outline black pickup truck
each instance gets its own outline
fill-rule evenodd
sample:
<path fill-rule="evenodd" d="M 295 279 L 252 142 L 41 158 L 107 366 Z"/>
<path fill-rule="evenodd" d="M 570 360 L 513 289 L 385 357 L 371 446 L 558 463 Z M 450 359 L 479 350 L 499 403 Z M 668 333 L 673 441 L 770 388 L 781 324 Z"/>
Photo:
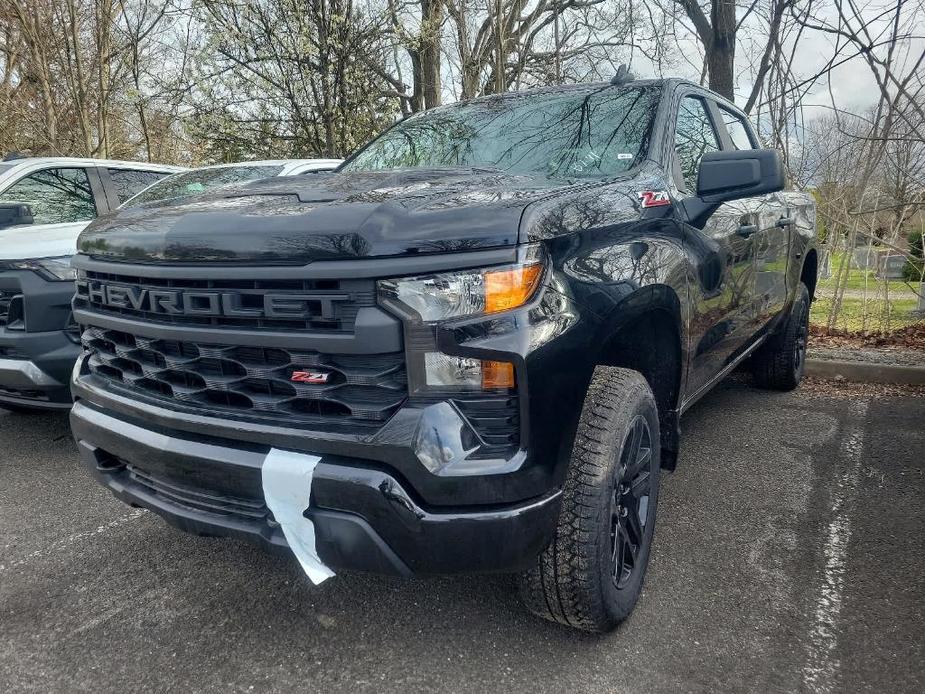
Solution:
<path fill-rule="evenodd" d="M 85 350 L 74 371 L 72 426 L 82 458 L 100 481 L 126 502 L 152 510 L 187 532 L 244 537 L 293 551 L 329 572 L 350 569 L 406 575 L 457 572 L 519 572 L 522 597 L 531 611 L 590 632 L 610 629 L 630 613 L 638 597 L 651 550 L 661 471 L 677 465 L 681 413 L 741 363 L 749 366 L 759 387 L 790 390 L 801 380 L 816 272 L 815 213 L 810 196 L 787 191 L 778 153 L 761 148 L 743 112 L 706 89 L 680 80 L 620 80 L 484 97 L 406 118 L 368 144 L 331 175 L 268 180 L 171 203 L 125 209 L 93 223 L 80 237 L 74 310 Z M 285 460 L 291 475 L 274 488 L 302 501 L 295 514 L 280 514 L 267 489 L 269 460 Z"/>

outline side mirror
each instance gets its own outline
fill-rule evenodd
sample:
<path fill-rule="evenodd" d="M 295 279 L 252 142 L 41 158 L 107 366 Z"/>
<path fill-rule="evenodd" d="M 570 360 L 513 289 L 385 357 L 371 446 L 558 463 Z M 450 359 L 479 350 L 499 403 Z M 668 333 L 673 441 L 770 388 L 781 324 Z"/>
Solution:
<path fill-rule="evenodd" d="M 723 202 L 781 191 L 785 186 L 785 176 L 782 161 L 778 152 L 770 149 L 710 152 L 703 156 L 698 173 L 697 195 L 681 200 L 681 205 L 688 220 L 693 226 L 702 227 L 708 218 Z"/>
<path fill-rule="evenodd" d="M 2 202 L 0 205 L 0 229 L 4 229 L 12 226 L 27 225 L 34 223 L 33 213 L 31 208 L 28 204 L 20 203 L 10 203 Z"/>

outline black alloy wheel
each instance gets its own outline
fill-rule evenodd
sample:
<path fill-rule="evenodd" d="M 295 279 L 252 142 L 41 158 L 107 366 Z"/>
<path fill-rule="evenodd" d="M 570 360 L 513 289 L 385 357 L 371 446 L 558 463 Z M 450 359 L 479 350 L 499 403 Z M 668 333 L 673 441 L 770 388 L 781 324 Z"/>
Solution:
<path fill-rule="evenodd" d="M 652 454 L 651 433 L 647 422 L 643 417 L 637 415 L 632 422 L 622 450 L 613 489 L 611 518 L 612 577 L 618 589 L 624 588 L 630 580 L 637 564 L 640 549 L 643 545 L 645 528 L 647 523 L 651 481 L 649 468 Z"/>

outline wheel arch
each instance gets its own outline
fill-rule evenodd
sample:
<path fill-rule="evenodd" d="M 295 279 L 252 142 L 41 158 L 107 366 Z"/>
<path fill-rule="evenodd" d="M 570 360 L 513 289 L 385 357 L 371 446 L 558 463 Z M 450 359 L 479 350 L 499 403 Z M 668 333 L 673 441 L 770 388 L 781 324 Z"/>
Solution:
<path fill-rule="evenodd" d="M 811 248 L 806 254 L 801 270 L 800 281 L 807 286 L 811 303 L 814 299 L 818 276 L 818 256 L 815 248 Z"/>
<path fill-rule="evenodd" d="M 630 295 L 614 308 L 610 320 L 605 321 L 595 344 L 600 346 L 596 353 L 595 365 L 628 368 L 640 372 L 649 384 L 655 397 L 659 412 L 662 459 L 662 467 L 673 470 L 676 465 L 679 435 L 678 422 L 678 405 L 680 401 L 683 370 L 683 353 L 682 342 L 684 334 L 680 300 L 673 289 L 665 285 L 651 285 Z"/>

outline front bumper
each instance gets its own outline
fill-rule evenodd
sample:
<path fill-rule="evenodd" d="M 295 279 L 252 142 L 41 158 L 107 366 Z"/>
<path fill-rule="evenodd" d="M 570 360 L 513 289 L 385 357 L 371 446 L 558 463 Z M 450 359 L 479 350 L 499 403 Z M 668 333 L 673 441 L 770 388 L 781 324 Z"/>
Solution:
<path fill-rule="evenodd" d="M 323 562 L 333 568 L 405 575 L 474 572 L 514 572 L 528 567 L 553 535 L 561 493 L 557 489 L 544 496 L 513 505 L 438 510 L 421 505 L 399 478 L 358 460 L 322 454 L 313 476 L 311 505 L 304 513 L 315 525 L 317 551 Z M 197 534 L 241 537 L 272 547 L 286 547 L 286 540 L 263 501 L 261 467 L 270 447 L 153 429 L 95 408 L 92 404 L 78 400 L 71 413 L 71 424 L 83 462 L 103 484 L 124 502 L 151 510 L 179 528 Z"/>
<path fill-rule="evenodd" d="M 37 408 L 66 409 L 71 406 L 71 396 L 68 381 L 75 362 L 80 353 L 80 349 L 63 330 L 50 332 L 34 333 L 0 328 L 0 404 L 4 403 Z"/>
<path fill-rule="evenodd" d="M 0 292 L 5 297 L 0 315 L 0 403 L 36 408 L 68 409 L 71 404 L 69 381 L 73 366 L 80 353 L 80 347 L 66 330 L 71 312 L 70 302 L 74 292 L 74 282 L 46 280 L 30 270 L 1 270 L 0 275 Z"/>

